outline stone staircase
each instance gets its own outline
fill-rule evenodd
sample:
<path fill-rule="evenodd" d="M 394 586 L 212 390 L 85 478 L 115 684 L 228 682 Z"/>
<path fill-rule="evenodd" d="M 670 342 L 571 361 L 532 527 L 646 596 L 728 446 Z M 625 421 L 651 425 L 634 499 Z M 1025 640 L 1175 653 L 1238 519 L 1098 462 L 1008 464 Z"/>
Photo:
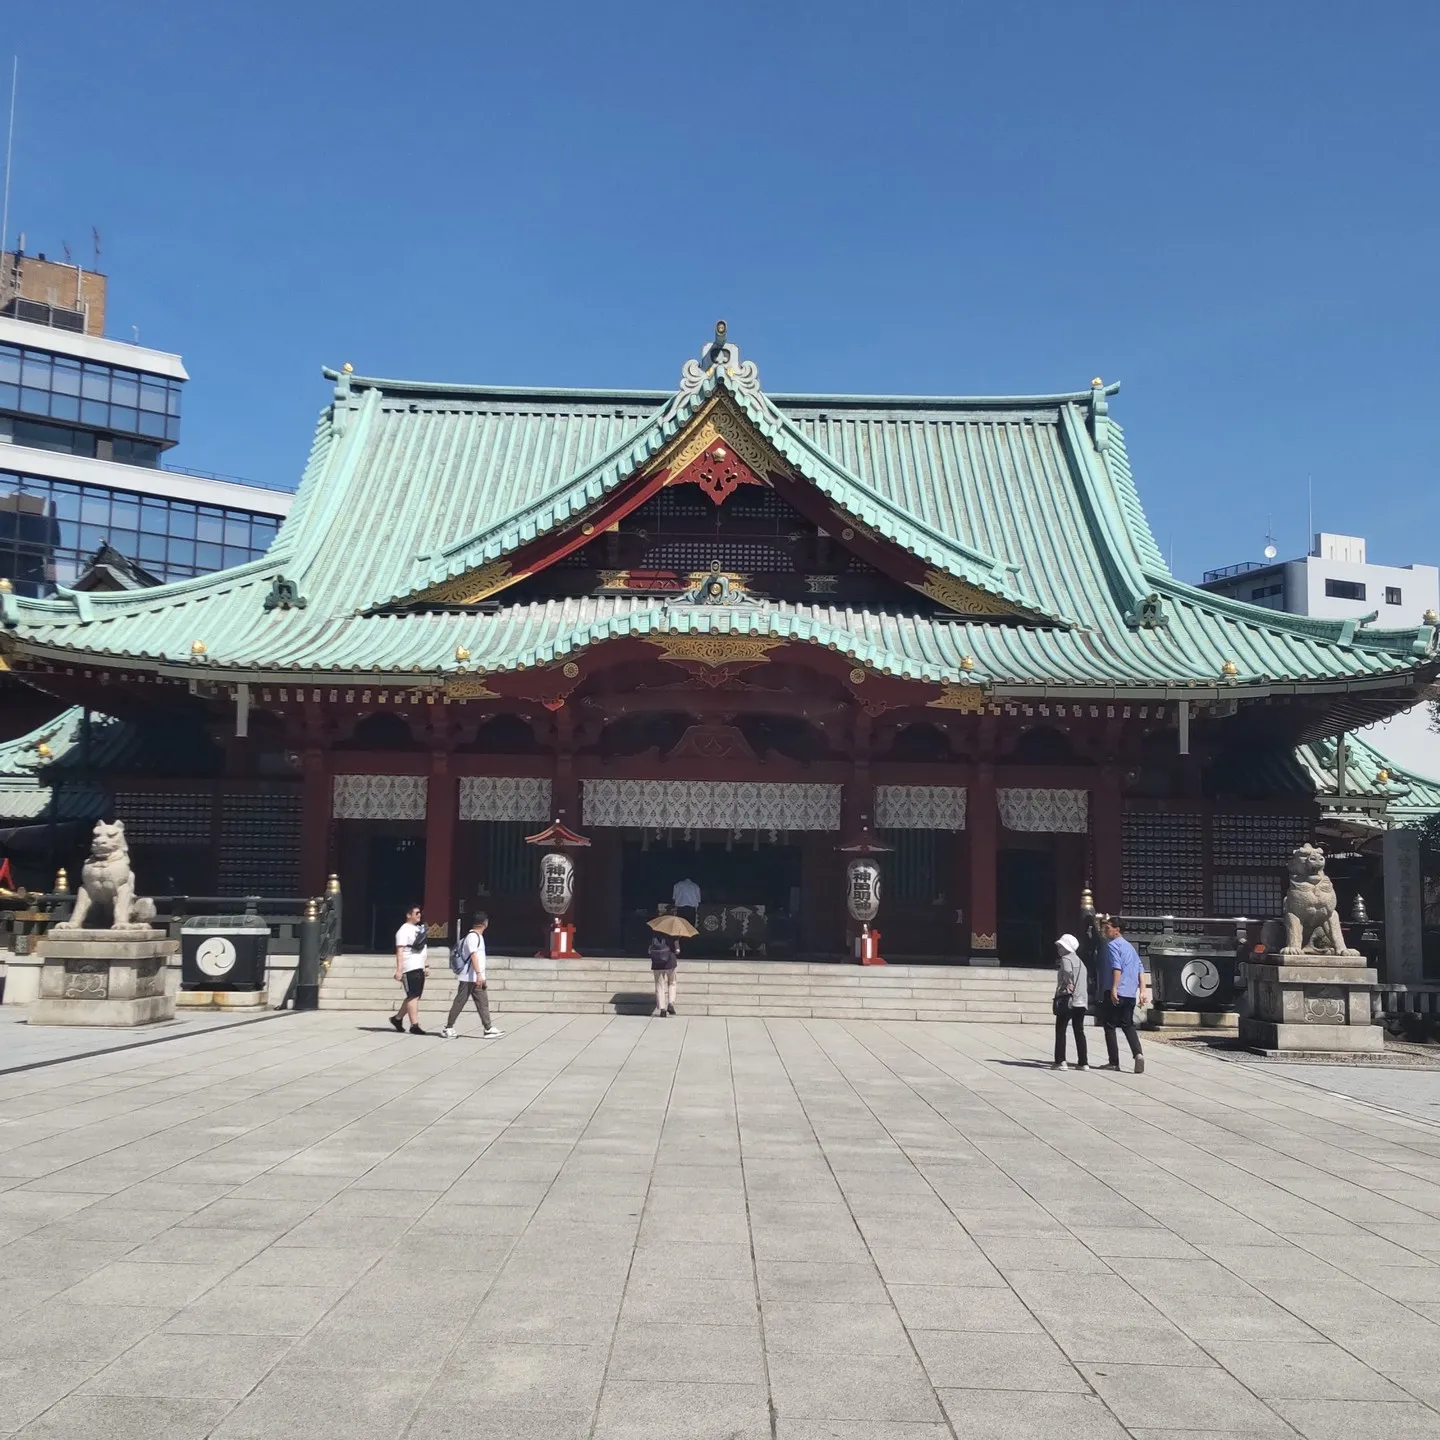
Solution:
<path fill-rule="evenodd" d="M 1052 1024 L 1053 974 L 1039 969 L 894 964 L 885 967 L 753 960 L 681 960 L 676 1008 L 687 1015 L 973 1021 Z M 649 1014 L 654 1005 L 651 975 L 647 959 L 591 957 L 564 961 L 491 956 L 487 965 L 491 999 L 496 1013 Z M 393 977 L 393 955 L 349 954 L 334 957 L 320 990 L 321 1009 L 367 1011 L 395 1010 L 401 992 Z M 446 957 L 432 958 L 421 1020 L 432 1028 L 455 992 Z"/>

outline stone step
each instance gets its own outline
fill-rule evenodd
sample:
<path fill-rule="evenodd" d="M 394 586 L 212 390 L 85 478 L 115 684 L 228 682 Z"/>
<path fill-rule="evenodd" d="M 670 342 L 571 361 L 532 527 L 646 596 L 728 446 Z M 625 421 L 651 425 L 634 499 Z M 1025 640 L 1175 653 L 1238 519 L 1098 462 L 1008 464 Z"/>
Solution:
<path fill-rule="evenodd" d="M 766 1016 L 1049 1023 L 1053 978 L 1049 971 L 993 967 L 894 966 L 869 968 L 799 962 L 705 960 L 682 962 L 679 978 L 680 1005 L 688 1015 Z M 562 961 L 547 958 L 490 957 L 488 980 L 496 1011 L 589 1014 L 642 1013 L 648 1009 L 652 983 L 648 962 L 637 957 L 599 957 Z M 400 997 L 390 955 L 341 955 L 332 961 L 321 990 L 321 1009 L 392 1010 Z M 432 963 L 425 1005 L 430 1016 L 453 995 L 448 964 Z"/>

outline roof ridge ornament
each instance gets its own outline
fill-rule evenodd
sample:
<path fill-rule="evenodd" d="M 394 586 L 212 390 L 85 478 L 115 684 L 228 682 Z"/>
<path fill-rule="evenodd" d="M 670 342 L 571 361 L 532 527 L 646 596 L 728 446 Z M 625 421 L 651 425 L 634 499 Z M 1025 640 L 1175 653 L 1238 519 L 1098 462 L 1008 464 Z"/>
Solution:
<path fill-rule="evenodd" d="M 703 346 L 698 360 L 687 360 L 682 368 L 678 401 L 682 402 L 699 393 L 713 373 L 719 372 L 734 390 L 758 396 L 760 392 L 758 368 L 752 361 L 741 362 L 739 348 L 728 340 L 728 323 L 722 319 L 717 322 L 714 338 Z"/>
<path fill-rule="evenodd" d="M 1103 453 L 1109 446 L 1108 404 L 1104 383 L 1100 376 L 1092 378 L 1089 400 L 1089 424 L 1093 441 L 1097 450 Z"/>

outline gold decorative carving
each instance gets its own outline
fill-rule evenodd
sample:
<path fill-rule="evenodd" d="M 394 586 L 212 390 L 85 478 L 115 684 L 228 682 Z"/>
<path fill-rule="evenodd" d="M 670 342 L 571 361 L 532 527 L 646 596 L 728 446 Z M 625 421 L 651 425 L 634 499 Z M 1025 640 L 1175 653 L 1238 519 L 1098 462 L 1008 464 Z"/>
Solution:
<path fill-rule="evenodd" d="M 987 951 L 994 951 L 997 947 L 997 938 L 994 933 L 986 934 L 979 934 L 972 932 L 970 940 L 972 950 Z"/>
<path fill-rule="evenodd" d="M 562 667 L 562 676 L 572 679 L 578 677 L 580 672 L 578 663 L 571 661 L 566 661 Z"/>
<path fill-rule="evenodd" d="M 647 637 L 650 643 L 662 648 L 661 659 L 697 663 L 713 668 L 738 663 L 755 664 L 768 662 L 768 651 L 786 643 L 783 639 L 707 634 L 682 634 Z"/>
<path fill-rule="evenodd" d="M 864 683 L 866 679 L 866 673 L 863 668 L 855 667 L 849 673 L 849 682 L 854 685 L 859 685 Z"/>
<path fill-rule="evenodd" d="M 667 467 L 672 477 L 680 474 L 694 461 L 719 441 L 727 445 L 762 479 L 773 469 L 789 473 L 789 467 L 783 459 L 756 431 L 752 424 L 725 394 L 714 396 L 647 469 L 646 475 Z"/>
<path fill-rule="evenodd" d="M 411 597 L 411 602 L 453 605 L 469 605 L 478 603 L 523 576 L 511 574 L 511 561 L 499 559 L 423 590 Z"/>
<path fill-rule="evenodd" d="M 471 677 L 451 677 L 444 680 L 444 695 L 450 699 L 498 699 L 499 695 L 488 687 L 485 676 L 478 675 Z"/>
<path fill-rule="evenodd" d="M 982 686 L 973 684 L 956 685 L 947 683 L 943 685 L 941 695 L 927 703 L 927 707 L 957 710 L 974 714 L 983 711 L 989 702 L 989 697 Z"/>
<path fill-rule="evenodd" d="M 934 568 L 927 570 L 924 582 L 914 584 L 914 588 L 952 611 L 963 614 L 990 615 L 1012 615 L 1017 613 L 1016 607 L 1005 602 L 974 585 Z"/>

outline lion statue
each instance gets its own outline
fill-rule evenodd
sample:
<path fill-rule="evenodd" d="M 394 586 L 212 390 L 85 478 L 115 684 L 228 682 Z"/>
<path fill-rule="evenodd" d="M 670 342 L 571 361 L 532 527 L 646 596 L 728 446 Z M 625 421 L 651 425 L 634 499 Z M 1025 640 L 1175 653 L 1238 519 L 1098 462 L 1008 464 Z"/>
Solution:
<path fill-rule="evenodd" d="M 1306 844 L 1294 850 L 1289 861 L 1289 880 L 1284 909 L 1285 943 L 1280 953 L 1287 956 L 1302 955 L 1354 956 L 1361 953 L 1347 946 L 1342 932 L 1334 886 L 1324 871 L 1325 859 L 1324 852 L 1314 845 Z"/>
<path fill-rule="evenodd" d="M 82 882 L 71 918 L 53 926 L 55 930 L 100 929 L 108 927 L 120 930 L 146 929 L 156 913 L 153 899 L 137 898 L 123 822 L 108 823 L 101 821 L 94 826 L 91 854 L 82 867 Z"/>

